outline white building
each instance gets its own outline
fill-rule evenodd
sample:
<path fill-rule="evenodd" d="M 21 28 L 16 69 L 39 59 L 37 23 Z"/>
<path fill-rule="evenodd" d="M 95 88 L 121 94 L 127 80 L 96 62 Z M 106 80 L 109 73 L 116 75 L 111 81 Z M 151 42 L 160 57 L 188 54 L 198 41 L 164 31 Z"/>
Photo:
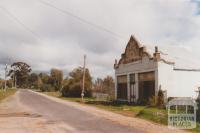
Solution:
<path fill-rule="evenodd" d="M 118 61 L 116 60 L 114 65 L 115 71 L 115 80 L 116 78 L 115 87 L 115 95 L 116 99 L 121 100 L 132 102 L 136 102 L 139 100 L 148 100 L 152 96 L 157 95 L 159 89 L 163 90 L 166 98 L 173 97 L 189 97 L 196 98 L 197 93 L 195 92 L 200 85 L 200 61 L 193 56 L 193 52 L 188 49 L 182 47 L 176 46 L 165 46 L 153 47 L 150 45 L 141 45 L 132 35 L 126 47 L 125 52 L 121 55 L 121 59 Z"/>

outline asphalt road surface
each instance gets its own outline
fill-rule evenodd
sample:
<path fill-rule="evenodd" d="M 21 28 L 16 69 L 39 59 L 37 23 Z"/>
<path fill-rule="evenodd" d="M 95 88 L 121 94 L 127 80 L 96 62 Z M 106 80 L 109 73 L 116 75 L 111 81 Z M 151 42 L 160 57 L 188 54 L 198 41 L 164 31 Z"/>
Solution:
<path fill-rule="evenodd" d="M 35 112 L 40 115 L 50 123 L 64 123 L 68 127 L 66 130 L 67 133 L 69 132 L 84 133 L 141 133 L 144 132 L 137 129 L 131 128 L 127 126 L 124 126 L 101 117 L 99 117 L 88 112 L 82 111 L 73 107 L 54 101 L 43 96 L 37 94 L 30 91 L 24 90 L 18 90 L 20 91 L 19 96 L 20 103 L 26 106 Z"/>

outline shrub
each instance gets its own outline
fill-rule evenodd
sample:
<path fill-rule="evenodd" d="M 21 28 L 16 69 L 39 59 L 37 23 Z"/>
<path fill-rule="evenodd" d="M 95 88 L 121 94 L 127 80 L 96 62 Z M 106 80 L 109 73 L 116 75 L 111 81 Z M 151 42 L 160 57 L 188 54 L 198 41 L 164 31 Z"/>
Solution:
<path fill-rule="evenodd" d="M 138 99 L 137 104 L 140 105 L 147 105 L 148 103 L 148 99 Z"/>
<path fill-rule="evenodd" d="M 82 92 L 82 88 L 79 83 L 74 83 L 76 84 L 69 85 L 65 85 L 62 90 L 61 93 L 62 91 L 62 96 L 69 97 L 80 97 Z M 86 97 L 91 97 L 92 95 L 92 90 L 87 88 L 85 88 L 84 95 Z"/>
<path fill-rule="evenodd" d="M 164 106 L 164 95 L 162 90 L 161 89 L 158 91 L 158 95 L 157 96 L 153 96 L 150 98 L 149 99 L 149 104 L 148 102 L 149 106 L 154 107 L 163 108 Z"/>
<path fill-rule="evenodd" d="M 164 107 L 164 95 L 162 90 L 160 89 L 159 88 L 157 99 L 157 107 L 162 108 Z"/>
<path fill-rule="evenodd" d="M 154 107 L 156 107 L 158 101 L 156 100 L 158 100 L 157 96 L 151 96 L 153 97 L 149 98 L 149 104 L 148 102 L 149 106 Z"/>
<path fill-rule="evenodd" d="M 48 84 L 42 84 L 40 88 L 41 91 L 44 92 L 50 92 L 55 91 L 55 89 L 52 85 Z"/>
<path fill-rule="evenodd" d="M 198 107 L 196 115 L 197 117 L 197 121 L 200 122 L 200 99 L 198 99 L 196 100 L 197 104 L 197 109 Z"/>
<path fill-rule="evenodd" d="M 66 81 L 65 84 L 61 91 L 63 96 L 68 97 L 80 97 L 81 95 L 82 90 L 83 76 L 83 68 L 80 67 L 73 70 L 73 71 L 69 73 L 70 77 L 67 79 L 67 83 Z M 89 69 L 85 69 L 85 83 L 84 81 L 85 85 L 84 96 L 87 97 L 91 97 L 92 95 L 92 89 L 91 91 L 92 85 L 92 78 L 89 72 Z"/>

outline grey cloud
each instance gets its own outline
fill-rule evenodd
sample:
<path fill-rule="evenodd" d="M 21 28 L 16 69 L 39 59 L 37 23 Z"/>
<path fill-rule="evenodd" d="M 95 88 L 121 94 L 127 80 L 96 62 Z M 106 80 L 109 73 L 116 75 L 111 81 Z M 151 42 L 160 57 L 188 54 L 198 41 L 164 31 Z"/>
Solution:
<path fill-rule="evenodd" d="M 40 3 L 36 0 L 1 0 L 0 5 L 4 7 L 12 13 L 27 27 L 32 31 L 29 31 L 7 14 L 0 10 L 0 64 L 5 64 L 10 58 L 13 61 L 24 61 L 30 64 L 34 71 L 42 71 L 46 72 L 55 67 L 63 70 L 66 74 L 75 67 L 83 64 L 83 54 L 87 54 L 88 57 L 87 64 L 91 71 L 94 77 L 103 76 L 109 73 L 109 74 L 113 75 L 113 64 L 115 58 L 119 58 L 125 47 L 131 34 L 134 34 L 138 40 L 145 44 L 169 44 L 173 42 L 176 45 L 180 43 L 191 47 L 195 44 L 199 43 L 199 38 L 200 32 L 196 29 L 200 29 L 200 16 L 196 13 L 199 9 L 196 3 L 189 1 L 163 2 L 159 1 L 149 2 L 148 0 L 138 1 L 128 0 L 124 1 L 112 0 L 106 1 L 108 0 L 88 0 L 80 1 L 68 0 L 52 1 L 44 0 L 50 2 L 57 7 L 70 12 L 94 24 L 109 30 L 126 38 L 125 40 L 121 39 L 115 35 L 93 26 L 80 21 L 75 18 L 60 12 L 52 8 Z M 35 36 L 36 33 L 39 37 Z"/>

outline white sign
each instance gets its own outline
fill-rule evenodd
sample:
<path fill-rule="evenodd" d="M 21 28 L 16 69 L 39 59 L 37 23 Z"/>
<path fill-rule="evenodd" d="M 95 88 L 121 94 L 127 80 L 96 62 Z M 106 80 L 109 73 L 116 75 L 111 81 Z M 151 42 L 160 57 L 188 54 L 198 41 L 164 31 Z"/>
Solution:
<path fill-rule="evenodd" d="M 194 99 L 190 98 L 176 98 L 168 102 L 167 108 L 168 110 L 168 127 L 170 128 L 187 129 L 191 129 L 196 128 L 196 115 L 197 105 Z"/>

